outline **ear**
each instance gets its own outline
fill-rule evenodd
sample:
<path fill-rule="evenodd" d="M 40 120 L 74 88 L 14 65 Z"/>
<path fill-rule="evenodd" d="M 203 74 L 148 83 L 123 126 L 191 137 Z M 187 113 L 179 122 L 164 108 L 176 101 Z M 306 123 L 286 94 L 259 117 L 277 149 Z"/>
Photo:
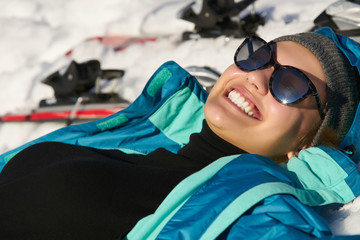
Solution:
<path fill-rule="evenodd" d="M 289 159 L 293 157 L 298 155 L 299 151 L 292 151 L 287 153 L 287 158 Z"/>
<path fill-rule="evenodd" d="M 304 149 L 309 147 L 309 145 L 306 145 L 302 147 L 296 151 L 291 151 L 287 153 L 288 160 L 289 159 L 293 157 L 297 157 L 300 151 Z"/>

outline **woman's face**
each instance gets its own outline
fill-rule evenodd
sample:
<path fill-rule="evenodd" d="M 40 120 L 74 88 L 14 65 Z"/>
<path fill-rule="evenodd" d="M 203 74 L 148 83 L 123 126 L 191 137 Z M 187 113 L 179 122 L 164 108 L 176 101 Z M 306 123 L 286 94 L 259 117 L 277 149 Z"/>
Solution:
<path fill-rule="evenodd" d="M 310 130 L 319 124 L 321 120 L 316 103 L 315 98 L 311 96 L 300 102 L 292 106 L 284 105 L 275 100 L 269 90 L 269 81 L 274 67 L 248 72 L 242 72 L 234 63 L 225 70 L 225 71 L 219 79 L 210 94 L 205 105 L 205 118 L 210 128 L 219 136 L 230 143 L 250 153 L 263 155 L 271 158 L 275 160 L 285 157 L 291 157 L 304 147 L 302 139 L 308 134 Z M 320 64 L 316 57 L 307 49 L 301 45 L 294 42 L 284 41 L 276 44 L 276 50 L 275 59 L 279 64 L 293 66 L 304 72 L 314 84 L 319 93 L 324 108 L 326 101 L 326 89 L 325 76 Z M 230 100 L 229 95 L 231 91 L 241 95 L 249 105 L 246 110 L 248 114 Z M 231 96 L 232 100 L 238 96 Z"/>

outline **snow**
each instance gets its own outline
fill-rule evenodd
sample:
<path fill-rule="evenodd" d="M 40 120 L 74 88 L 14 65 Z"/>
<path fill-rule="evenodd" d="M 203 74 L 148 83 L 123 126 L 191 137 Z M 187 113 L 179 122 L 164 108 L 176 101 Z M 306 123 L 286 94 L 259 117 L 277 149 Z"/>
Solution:
<path fill-rule="evenodd" d="M 64 63 L 69 61 L 64 55 L 69 49 L 74 49 L 73 58 L 79 62 L 94 58 L 100 60 L 103 68 L 117 68 L 126 70 L 126 74 L 120 85 L 119 93 L 131 101 L 135 99 L 150 76 L 165 61 L 174 60 L 184 67 L 192 65 L 203 66 L 210 66 L 221 72 L 232 63 L 233 52 L 242 40 L 222 37 L 215 39 L 204 39 L 179 42 L 182 32 L 192 29 L 193 25 L 176 17 L 179 10 L 188 4 L 190 0 L 64 0 L 60 1 L 42 0 L 1 0 L 0 15 L 0 54 L 0 114 L 28 111 L 37 106 L 40 99 L 51 97 L 53 93 L 51 88 L 39 82 L 52 71 L 58 70 Z M 258 0 L 255 5 L 255 10 L 266 15 L 266 24 L 258 29 L 257 33 L 265 39 L 270 40 L 281 35 L 309 30 L 313 25 L 313 21 L 333 0 L 294 0 L 290 1 L 278 0 Z M 64 123 L 12 123 L 0 124 L 0 153 L 5 152 L 44 134 L 64 126 Z M 326 214 L 330 226 L 335 234 L 360 234 L 360 229 L 357 224 L 360 220 L 360 198 L 338 209 L 330 209 Z M 114 35 L 160 37 L 158 41 L 140 45 L 133 45 L 121 52 L 114 52 L 94 41 L 84 43 L 85 39 L 94 36 L 105 36 Z"/>

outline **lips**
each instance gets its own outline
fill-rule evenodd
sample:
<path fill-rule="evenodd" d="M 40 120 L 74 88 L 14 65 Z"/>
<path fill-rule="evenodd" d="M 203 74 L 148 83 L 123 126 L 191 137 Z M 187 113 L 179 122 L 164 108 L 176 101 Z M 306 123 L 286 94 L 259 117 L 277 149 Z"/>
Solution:
<path fill-rule="evenodd" d="M 243 112 L 248 115 L 248 116 L 258 120 L 261 120 L 261 115 L 259 110 L 254 102 L 249 98 L 247 93 L 238 89 L 232 88 L 234 89 L 231 89 L 227 92 L 226 97 L 234 104 Z"/>

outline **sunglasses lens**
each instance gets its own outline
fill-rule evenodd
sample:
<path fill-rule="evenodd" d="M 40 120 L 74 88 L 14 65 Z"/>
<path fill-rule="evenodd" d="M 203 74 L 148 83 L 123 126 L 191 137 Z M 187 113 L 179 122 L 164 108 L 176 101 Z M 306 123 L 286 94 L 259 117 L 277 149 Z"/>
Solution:
<path fill-rule="evenodd" d="M 274 96 L 284 104 L 289 104 L 294 103 L 301 99 L 308 93 L 309 89 L 309 85 L 307 79 L 299 72 L 295 70 L 290 68 L 281 69 L 275 73 L 273 77 L 271 91 Z"/>
<path fill-rule="evenodd" d="M 235 59 L 237 66 L 246 71 L 252 71 L 260 68 L 267 64 L 269 61 L 270 63 L 271 55 L 271 50 L 269 46 L 264 42 L 260 40 L 256 39 L 247 42 L 239 48 L 235 57 Z"/>

